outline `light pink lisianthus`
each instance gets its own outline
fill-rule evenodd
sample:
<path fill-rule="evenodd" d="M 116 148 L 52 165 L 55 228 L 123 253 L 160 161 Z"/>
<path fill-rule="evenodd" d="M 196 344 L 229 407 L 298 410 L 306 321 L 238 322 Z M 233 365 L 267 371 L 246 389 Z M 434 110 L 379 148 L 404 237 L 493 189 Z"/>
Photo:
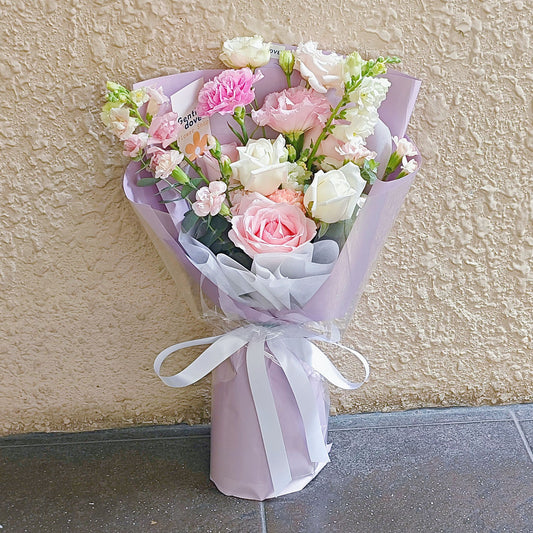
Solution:
<path fill-rule="evenodd" d="M 268 94 L 265 99 L 262 107 L 256 111 L 252 111 L 252 119 L 260 126 L 268 126 L 280 133 L 304 132 L 316 127 L 322 127 L 331 114 L 330 104 L 326 97 L 313 90 L 298 86 L 286 89 L 282 91 Z"/>
<path fill-rule="evenodd" d="M 277 203 L 284 203 L 298 207 L 305 214 L 305 209 L 303 200 L 304 196 L 303 192 L 290 189 L 278 189 L 273 193 L 267 196 L 267 198 Z"/>
<path fill-rule="evenodd" d="M 192 208 L 195 214 L 200 217 L 204 217 L 209 214 L 213 216 L 220 212 L 222 204 L 225 199 L 225 192 L 227 188 L 226 184 L 221 181 L 214 181 L 209 184 L 209 187 L 201 187 L 196 194 L 196 201 L 192 204 Z"/>
<path fill-rule="evenodd" d="M 268 253 L 287 253 L 310 241 L 316 235 L 316 225 L 312 220 L 306 217 L 298 207 L 285 203 L 277 203 L 263 197 L 257 197 L 243 200 L 240 207 L 242 214 L 232 217 L 232 229 L 227 233 L 232 242 L 252 258 L 257 254 Z"/>
<path fill-rule="evenodd" d="M 260 71 L 253 73 L 248 67 L 236 70 L 229 69 L 223 71 L 212 80 L 204 84 L 198 95 L 198 105 L 196 110 L 199 116 L 204 117 L 211 116 L 216 113 L 223 114 L 232 114 L 237 107 L 245 106 L 249 104 L 254 100 L 255 94 L 253 84 L 264 77 Z"/>
<path fill-rule="evenodd" d="M 124 149 L 123 154 L 128 157 L 133 158 L 137 157 L 143 149 L 147 146 L 148 136 L 147 132 L 143 132 L 138 134 L 133 134 L 124 141 Z"/>
<path fill-rule="evenodd" d="M 167 148 L 172 143 L 176 141 L 182 126 L 178 121 L 178 114 L 171 112 L 169 112 L 162 115 L 157 116 L 153 119 L 148 131 L 149 137 L 148 144 L 161 144 L 163 148 Z"/>

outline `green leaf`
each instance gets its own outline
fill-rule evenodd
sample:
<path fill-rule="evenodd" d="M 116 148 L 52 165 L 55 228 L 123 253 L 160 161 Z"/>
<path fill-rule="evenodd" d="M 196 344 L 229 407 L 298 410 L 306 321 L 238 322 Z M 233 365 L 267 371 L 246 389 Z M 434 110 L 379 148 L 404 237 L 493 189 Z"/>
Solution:
<path fill-rule="evenodd" d="M 181 223 L 181 227 L 183 231 L 188 232 L 195 226 L 199 219 L 199 218 L 193 210 L 189 210 L 185 215 Z"/>
<path fill-rule="evenodd" d="M 141 187 L 150 186 L 155 184 L 162 180 L 158 179 L 160 178 L 141 178 L 137 181 L 137 185 Z"/>

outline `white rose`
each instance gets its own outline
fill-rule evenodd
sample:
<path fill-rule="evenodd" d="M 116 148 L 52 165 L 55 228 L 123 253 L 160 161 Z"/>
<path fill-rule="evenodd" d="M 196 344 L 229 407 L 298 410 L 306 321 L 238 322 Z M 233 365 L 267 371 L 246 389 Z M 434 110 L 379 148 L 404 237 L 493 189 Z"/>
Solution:
<path fill-rule="evenodd" d="M 232 177 L 240 182 L 246 190 L 260 193 L 265 196 L 273 193 L 281 184 L 287 180 L 289 164 L 287 162 L 288 152 L 285 146 L 285 140 L 281 134 L 274 142 L 263 138 L 256 140 L 250 140 L 245 147 L 237 147 L 239 154 L 239 160 L 231 164 L 232 173 Z"/>
<path fill-rule="evenodd" d="M 365 188 L 366 182 L 360 175 L 360 170 L 358 166 L 350 162 L 337 170 L 332 170 L 328 172 L 318 171 L 315 175 L 313 181 L 306 191 L 304 197 L 304 204 L 314 218 L 327 223 L 332 223 L 351 218 L 358 200 Z"/>
<path fill-rule="evenodd" d="M 262 37 L 256 35 L 252 37 L 238 37 L 224 42 L 221 53 L 219 57 L 224 64 L 231 68 L 238 68 L 249 67 L 253 69 L 264 65 L 270 61 L 270 42 L 264 43 Z"/>
<path fill-rule="evenodd" d="M 301 76 L 308 81 L 312 88 L 319 93 L 326 93 L 329 88 L 333 88 L 338 91 L 342 91 L 344 87 L 344 69 L 345 59 L 340 55 L 334 53 L 326 54 L 322 51 L 317 49 L 317 44 L 311 41 L 299 45 L 294 53 L 295 57 L 295 63 L 294 68 L 300 71 Z"/>

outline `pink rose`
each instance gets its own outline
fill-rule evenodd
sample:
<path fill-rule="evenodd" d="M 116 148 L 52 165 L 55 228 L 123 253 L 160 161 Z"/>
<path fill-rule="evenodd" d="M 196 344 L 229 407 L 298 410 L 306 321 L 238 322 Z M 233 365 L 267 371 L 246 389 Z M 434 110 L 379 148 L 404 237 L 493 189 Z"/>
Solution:
<path fill-rule="evenodd" d="M 238 70 L 225 70 L 212 80 L 208 82 L 203 86 L 198 95 L 198 102 L 197 111 L 198 115 L 202 117 L 211 116 L 216 113 L 223 114 L 232 114 L 237 107 L 245 106 L 249 104 L 254 100 L 255 96 L 254 90 L 252 86 L 255 82 L 263 78 L 262 72 L 258 71 L 254 74 L 249 68 L 243 68 Z"/>
<path fill-rule="evenodd" d="M 262 107 L 256 111 L 252 111 L 252 118 L 259 126 L 269 126 L 276 131 L 281 133 L 304 132 L 316 127 L 322 127 L 331 114 L 330 104 L 326 97 L 310 89 L 299 86 L 268 94 L 265 99 Z"/>
<path fill-rule="evenodd" d="M 242 214 L 232 217 L 232 227 L 228 235 L 232 242 L 252 258 L 257 254 L 268 253 L 287 253 L 310 241 L 316 235 L 316 225 L 312 220 L 306 217 L 298 207 L 285 203 L 277 203 L 263 197 L 254 197 L 246 206 L 247 198 L 243 199 L 240 206 Z"/>
<path fill-rule="evenodd" d="M 140 153 L 147 145 L 148 137 L 147 133 L 143 132 L 138 134 L 133 134 L 124 141 L 124 148 L 123 155 L 133 158 L 137 157 Z"/>
<path fill-rule="evenodd" d="M 176 141 L 178 137 L 181 125 L 178 121 L 178 115 L 172 112 L 168 112 L 153 119 L 148 131 L 150 138 L 147 144 L 161 144 L 163 148 L 167 148 L 172 143 Z"/>

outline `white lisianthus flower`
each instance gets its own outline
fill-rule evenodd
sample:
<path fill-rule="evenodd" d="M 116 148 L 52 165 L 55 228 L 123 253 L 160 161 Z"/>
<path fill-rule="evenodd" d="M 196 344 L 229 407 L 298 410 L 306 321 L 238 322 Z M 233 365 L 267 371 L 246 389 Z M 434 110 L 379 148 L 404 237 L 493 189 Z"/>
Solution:
<path fill-rule="evenodd" d="M 357 202 L 365 187 L 366 181 L 361 177 L 359 167 L 351 162 L 338 169 L 327 172 L 319 171 L 315 174 L 313 181 L 306 191 L 304 197 L 304 204 L 312 217 L 326 223 L 333 223 L 351 218 Z"/>
<path fill-rule="evenodd" d="M 333 88 L 340 92 L 344 90 L 344 68 L 345 60 L 343 56 L 334 53 L 326 54 L 317 48 L 317 43 L 310 41 L 306 43 L 300 43 L 294 53 L 295 59 L 294 68 L 299 71 L 302 77 L 307 80 L 313 89 L 322 94 L 326 93 L 328 89 Z"/>
<path fill-rule="evenodd" d="M 248 67 L 253 69 L 266 65 L 270 60 L 270 42 L 264 43 L 262 37 L 256 35 L 252 37 L 237 37 L 233 39 L 225 41 L 222 48 L 222 52 L 219 57 L 222 62 L 227 66 L 234 69 Z"/>
<path fill-rule="evenodd" d="M 332 133 L 334 137 L 344 142 L 349 142 L 358 137 L 362 138 L 363 140 L 374 132 L 375 126 L 379 120 L 379 116 L 376 108 L 372 107 L 364 108 L 353 107 L 347 109 L 345 119 L 350 122 L 347 124 L 340 124 L 335 126 Z"/>
<path fill-rule="evenodd" d="M 365 77 L 357 89 L 350 94 L 350 101 L 357 104 L 359 107 L 368 108 L 372 107 L 378 109 L 385 98 L 389 88 L 391 85 L 390 81 L 385 78 L 381 78 Z"/>
<path fill-rule="evenodd" d="M 287 180 L 289 164 L 287 161 L 288 153 L 283 136 L 281 135 L 274 141 L 263 138 L 256 140 L 250 140 L 245 147 L 237 147 L 239 154 L 239 160 L 231 164 L 232 178 L 238 180 L 246 190 L 260 193 L 265 196 L 273 193 L 281 184 Z"/>
<path fill-rule="evenodd" d="M 409 142 L 406 138 L 397 139 L 399 138 L 397 136 L 393 136 L 392 139 L 396 146 L 396 152 L 398 157 L 402 158 L 405 156 L 411 157 L 417 155 L 417 151 L 413 143 Z"/>

